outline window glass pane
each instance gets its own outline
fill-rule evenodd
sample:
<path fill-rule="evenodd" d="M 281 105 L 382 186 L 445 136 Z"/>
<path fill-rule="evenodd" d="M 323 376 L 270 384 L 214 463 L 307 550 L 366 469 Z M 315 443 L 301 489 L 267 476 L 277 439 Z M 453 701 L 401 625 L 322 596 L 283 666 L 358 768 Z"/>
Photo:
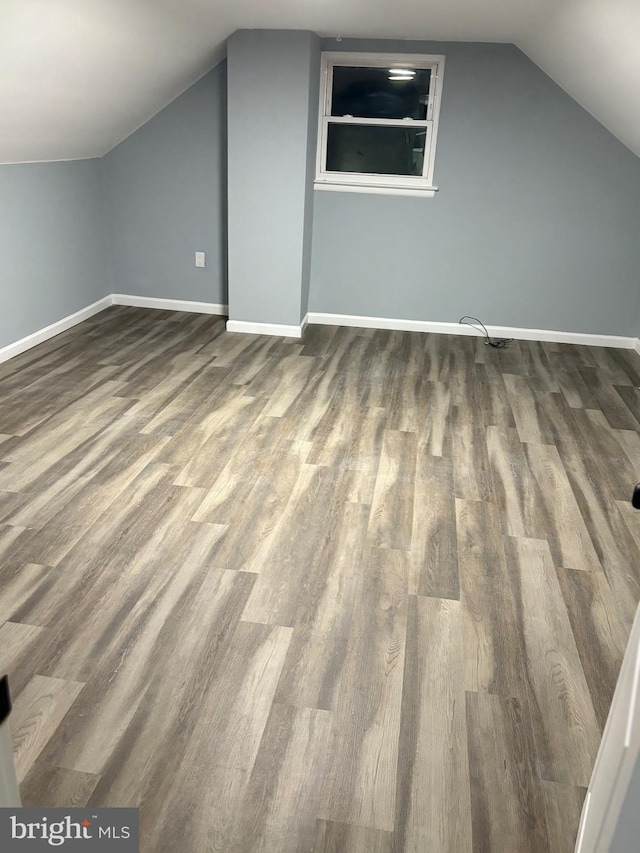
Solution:
<path fill-rule="evenodd" d="M 327 145 L 327 171 L 416 176 L 422 176 L 426 136 L 427 131 L 426 127 L 412 128 L 350 124 L 339 124 L 329 123 Z"/>
<path fill-rule="evenodd" d="M 341 117 L 346 115 L 355 117 L 396 119 L 411 118 L 417 120 L 425 120 L 426 116 L 431 74 L 431 69 L 409 69 L 398 66 L 396 70 L 389 68 L 374 68 L 335 66 L 333 70 L 333 82 L 331 115 Z"/>

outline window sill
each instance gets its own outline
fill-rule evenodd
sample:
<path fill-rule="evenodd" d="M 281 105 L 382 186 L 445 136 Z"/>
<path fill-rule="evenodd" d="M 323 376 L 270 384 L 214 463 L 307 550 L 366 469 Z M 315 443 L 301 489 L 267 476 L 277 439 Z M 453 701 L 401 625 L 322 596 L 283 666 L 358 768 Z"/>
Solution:
<path fill-rule="evenodd" d="M 341 192 L 349 192 L 373 194 L 379 194 L 420 197 L 425 198 L 433 198 L 438 191 L 438 187 L 425 187 L 419 188 L 396 186 L 381 186 L 357 184 L 330 182 L 314 181 L 314 190 Z"/>

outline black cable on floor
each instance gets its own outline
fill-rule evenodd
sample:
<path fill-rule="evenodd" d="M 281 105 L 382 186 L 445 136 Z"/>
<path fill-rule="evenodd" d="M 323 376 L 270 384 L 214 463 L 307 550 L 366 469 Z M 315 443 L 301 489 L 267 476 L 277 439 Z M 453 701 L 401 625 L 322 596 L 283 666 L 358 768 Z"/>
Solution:
<path fill-rule="evenodd" d="M 510 338 L 497 338 L 493 339 L 490 337 L 487 329 L 479 319 L 465 315 L 459 321 L 460 324 L 468 325 L 480 332 L 484 332 L 485 339 L 484 343 L 494 348 L 505 348 L 507 344 L 513 342 L 514 339 Z M 474 323 L 481 327 L 480 330 Z"/>

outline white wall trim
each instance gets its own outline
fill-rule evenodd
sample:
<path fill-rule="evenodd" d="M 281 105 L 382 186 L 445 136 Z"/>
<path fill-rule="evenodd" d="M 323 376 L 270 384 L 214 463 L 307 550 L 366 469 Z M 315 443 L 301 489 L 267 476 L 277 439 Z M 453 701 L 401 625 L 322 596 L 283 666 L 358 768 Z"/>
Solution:
<path fill-rule="evenodd" d="M 171 299 L 122 294 L 112 294 L 110 304 L 167 310 L 210 314 L 226 316 L 228 307 L 224 304 Z"/>
<path fill-rule="evenodd" d="M 309 312 L 308 317 L 308 324 L 334 325 L 391 330 L 396 330 L 458 335 L 479 335 L 477 331 L 468 326 L 455 323 L 396 319 L 365 316 Z M 492 337 L 502 337 L 526 340 L 569 343 L 574 344 L 634 349 L 640 354 L 640 342 L 639 338 L 608 335 L 511 327 L 487 326 L 489 333 Z"/>
<path fill-rule="evenodd" d="M 307 323 L 308 314 L 299 325 L 276 324 L 235 320 L 228 320 L 226 326 L 227 331 L 231 332 L 251 334 L 257 334 L 297 338 L 301 338 Z"/>
<path fill-rule="evenodd" d="M 399 187 L 391 187 L 368 185 L 362 185 L 343 183 L 329 183 L 316 180 L 314 183 L 314 190 L 319 191 L 326 191 L 349 192 L 374 194 L 399 195 L 413 197 L 433 198 L 438 190 L 436 187 L 427 187 L 419 189 L 415 188 Z"/>
<path fill-rule="evenodd" d="M 19 340 L 0 349 L 0 363 L 10 359 L 67 330 L 109 307 L 113 303 L 110 295 L 74 313 Z"/>
<path fill-rule="evenodd" d="M 301 338 L 307 325 L 329 325 L 461 335 L 478 335 L 476 331 L 468 326 L 455 323 L 409 320 L 364 316 L 309 312 L 298 325 L 291 325 L 229 320 L 226 325 L 227 331 L 234 332 Z M 8 360 L 88 319 L 113 304 L 226 316 L 228 306 L 220 304 L 137 296 L 121 294 L 112 294 L 52 324 L 0 349 L 0 363 Z M 587 345 L 633 349 L 640 354 L 640 339 L 632 337 L 496 326 L 489 326 L 488 330 L 491 336 L 541 341 L 560 342 Z"/>

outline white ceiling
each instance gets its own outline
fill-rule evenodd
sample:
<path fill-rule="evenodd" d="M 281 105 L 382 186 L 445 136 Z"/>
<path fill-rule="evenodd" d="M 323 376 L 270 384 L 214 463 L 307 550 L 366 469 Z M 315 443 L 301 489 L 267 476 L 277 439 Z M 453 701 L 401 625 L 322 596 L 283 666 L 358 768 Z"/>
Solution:
<path fill-rule="evenodd" d="M 83 158 L 103 155 L 189 86 L 223 56 L 225 40 L 237 27 L 307 29 L 326 35 L 451 40 L 514 42 L 636 154 L 640 155 L 640 51 L 636 46 L 640 32 L 640 0 L 471 0 L 257 0 L 4 0 L 0 0 L 0 163 Z"/>

